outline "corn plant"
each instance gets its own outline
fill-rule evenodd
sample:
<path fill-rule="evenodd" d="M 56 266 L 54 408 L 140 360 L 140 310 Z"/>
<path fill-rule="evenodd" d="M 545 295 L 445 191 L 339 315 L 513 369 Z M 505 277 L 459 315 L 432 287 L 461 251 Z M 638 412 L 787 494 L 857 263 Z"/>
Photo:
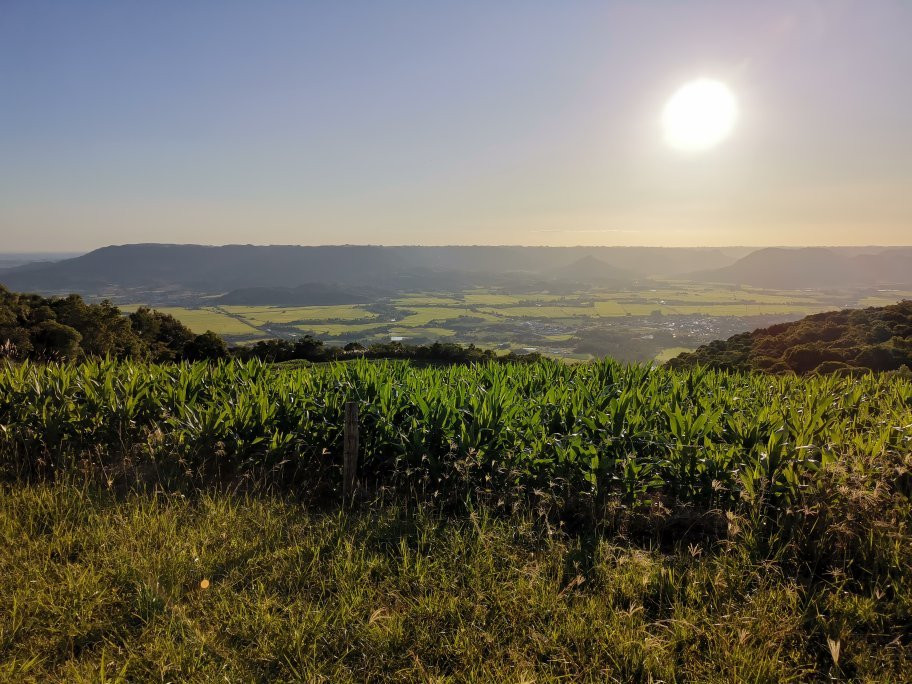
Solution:
<path fill-rule="evenodd" d="M 126 463 L 152 463 L 156 473 L 193 474 L 197 481 L 254 476 L 282 489 L 338 486 L 344 402 L 355 399 L 361 406 L 361 482 L 414 492 L 471 496 L 474 491 L 542 491 L 556 486 L 575 497 L 641 507 L 656 498 L 701 508 L 730 508 L 746 504 L 772 513 L 793 506 L 823 467 L 854 454 L 908 453 L 912 448 L 912 384 L 898 377 L 880 376 L 798 378 L 699 370 L 672 370 L 604 361 L 570 366 L 550 361 L 518 365 L 488 364 L 423 369 L 403 362 L 357 362 L 284 369 L 257 362 L 241 363 L 154 365 L 104 360 L 75 365 L 25 363 L 0 367 L 0 458 L 6 471 L 48 475 L 79 462 L 91 470 L 120 473 Z"/>

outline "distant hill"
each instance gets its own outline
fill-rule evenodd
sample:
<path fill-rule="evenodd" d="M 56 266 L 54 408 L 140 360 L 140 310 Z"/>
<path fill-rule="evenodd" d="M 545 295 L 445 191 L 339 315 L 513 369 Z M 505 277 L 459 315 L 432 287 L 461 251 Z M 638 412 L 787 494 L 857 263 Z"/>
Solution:
<path fill-rule="evenodd" d="M 853 258 L 854 266 L 869 282 L 905 285 L 912 284 L 912 248 L 896 248 L 873 254 L 862 254 Z"/>
<path fill-rule="evenodd" d="M 605 284 L 629 282 L 635 278 L 636 274 L 628 270 L 613 266 L 594 256 L 587 255 L 565 266 L 553 270 L 550 274 L 555 277 L 566 280 Z"/>
<path fill-rule="evenodd" d="M 296 288 L 305 283 L 331 283 L 343 289 L 363 287 L 397 289 L 428 289 L 498 284 L 526 287 L 531 283 L 555 278 L 554 272 L 573 272 L 578 281 L 588 276 L 600 280 L 605 272 L 613 271 L 615 278 L 633 279 L 703 268 L 715 268 L 732 263 L 744 250 L 740 248 L 732 250 L 669 248 L 460 246 L 436 247 L 326 246 L 319 247 L 231 245 L 218 247 L 195 245 L 142 244 L 105 247 L 81 256 L 54 263 L 32 264 L 0 271 L 0 282 L 14 289 L 52 293 L 106 294 L 118 290 L 186 290 L 213 295 L 248 288 Z"/>
<path fill-rule="evenodd" d="M 351 246 L 313 248 L 289 246 L 256 247 L 247 245 L 215 247 L 195 245 L 142 244 L 105 247 L 76 258 L 50 264 L 32 264 L 0 273 L 0 282 L 21 290 L 95 292 L 111 288 L 138 288 L 181 287 L 201 292 L 218 293 L 246 287 L 295 287 L 308 282 L 358 281 L 365 282 L 391 272 L 401 271 L 404 266 L 399 255 L 379 247 Z"/>
<path fill-rule="evenodd" d="M 568 283 L 625 285 L 650 278 L 672 276 L 711 282 L 736 283 L 776 289 L 811 288 L 883 284 L 912 285 L 912 248 L 813 248 L 793 249 L 604 247 L 450 246 L 439 247 L 347 245 L 331 246 L 293 246 L 137 244 L 105 247 L 80 256 L 51 263 L 30 263 L 0 270 L 0 282 L 13 289 L 51 294 L 79 293 L 85 295 L 160 293 L 159 302 L 175 293 L 217 295 L 254 288 L 278 288 L 273 294 L 293 297 L 283 289 L 298 288 L 307 283 L 321 283 L 353 294 L 366 287 L 376 291 L 446 290 L 478 286 L 527 291 L 531 288 L 566 288 Z"/>
<path fill-rule="evenodd" d="M 846 286 L 870 286 L 881 285 L 912 286 L 912 248 L 873 248 L 870 253 L 854 254 L 847 250 L 809 247 L 805 248 L 768 248 L 758 250 L 725 267 L 687 274 L 689 280 L 737 284 L 774 289 L 836 288 Z"/>
<path fill-rule="evenodd" d="M 78 256 L 81 253 L 75 252 L 30 252 L 26 253 L 16 252 L 0 252 L 0 270 L 13 268 L 36 262 L 53 262 L 71 258 Z"/>
<path fill-rule="evenodd" d="M 885 371 L 901 369 L 904 365 L 912 368 L 912 299 L 891 306 L 829 312 L 808 316 L 798 321 L 776 325 L 701 346 L 695 352 L 682 354 L 667 363 L 674 368 L 701 365 L 732 370 L 755 370 L 799 373 L 846 371 L 853 369 Z"/>

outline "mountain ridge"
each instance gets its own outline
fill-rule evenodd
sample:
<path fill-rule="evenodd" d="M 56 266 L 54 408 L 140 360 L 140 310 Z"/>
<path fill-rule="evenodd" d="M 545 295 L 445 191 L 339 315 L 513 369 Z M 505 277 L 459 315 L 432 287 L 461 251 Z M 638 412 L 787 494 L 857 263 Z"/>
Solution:
<path fill-rule="evenodd" d="M 458 246 L 452 247 L 384 247 L 371 245 L 293 246 L 224 245 L 218 246 L 146 243 L 130 245 L 110 245 L 77 257 L 53 263 L 30 264 L 0 271 L 0 282 L 18 290 L 100 292 L 113 288 L 145 288 L 180 287 L 216 294 L 250 287 L 296 287 L 309 282 L 332 282 L 344 287 L 357 286 L 398 287 L 418 284 L 425 286 L 436 277 L 460 283 L 478 275 L 489 281 L 520 274 L 524 279 L 549 277 L 554 270 L 568 266 L 589 255 L 633 279 L 680 271 L 700 263 L 716 266 L 732 262 L 735 258 L 720 250 L 699 248 L 501 247 Z"/>
<path fill-rule="evenodd" d="M 214 295 L 250 288 L 296 288 L 308 283 L 326 283 L 345 289 L 369 287 L 387 291 L 485 286 L 525 288 L 553 283 L 607 284 L 623 285 L 654 278 L 742 284 L 772 289 L 833 288 L 887 284 L 912 285 L 912 247 L 852 247 L 761 248 L 744 254 L 745 248 L 458 246 L 441 247 L 357 245 L 300 246 L 296 245 L 210 245 L 143 243 L 106 246 L 82 255 L 54 262 L 35 262 L 0 270 L 0 282 L 15 290 L 58 294 L 71 292 L 102 297 L 117 291 L 183 291 Z"/>
<path fill-rule="evenodd" d="M 886 248 L 871 253 L 849 254 L 841 253 L 834 248 L 816 247 L 790 248 L 770 247 L 757 250 L 722 268 L 699 271 L 681 276 L 690 280 L 745 285 L 770 289 L 836 288 L 845 286 L 912 285 L 912 248 L 902 247 Z"/>

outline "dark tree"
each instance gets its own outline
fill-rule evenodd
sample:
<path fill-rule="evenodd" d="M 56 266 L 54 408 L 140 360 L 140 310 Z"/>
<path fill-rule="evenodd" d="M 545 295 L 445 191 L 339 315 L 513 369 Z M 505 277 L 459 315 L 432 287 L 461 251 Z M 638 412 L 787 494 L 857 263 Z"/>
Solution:
<path fill-rule="evenodd" d="M 108 357 L 123 359 L 147 359 L 157 361 L 169 361 L 183 358 L 184 348 L 196 336 L 174 317 L 144 307 L 128 317 L 107 300 L 97 304 L 89 304 L 76 294 L 61 298 L 45 298 L 38 295 L 12 293 L 0 284 L 0 344 L 5 358 L 22 359 L 32 358 L 44 360 L 55 358 Z"/>
<path fill-rule="evenodd" d="M 171 315 L 153 310 L 147 307 L 141 307 L 129 316 L 131 327 L 148 348 L 148 354 L 152 361 L 163 362 L 178 360 L 184 356 L 185 348 L 195 337 L 192 331 Z"/>
<path fill-rule="evenodd" d="M 191 341 L 187 345 L 184 350 L 184 355 L 186 359 L 191 361 L 214 360 L 225 358 L 228 356 L 228 349 L 226 343 L 215 333 L 211 331 L 206 331 L 205 333 L 198 335 Z"/>
<path fill-rule="evenodd" d="M 34 353 L 42 360 L 71 360 L 77 358 L 80 353 L 80 343 L 82 336 L 76 329 L 52 320 L 45 320 L 33 328 L 30 335 L 31 343 Z"/>

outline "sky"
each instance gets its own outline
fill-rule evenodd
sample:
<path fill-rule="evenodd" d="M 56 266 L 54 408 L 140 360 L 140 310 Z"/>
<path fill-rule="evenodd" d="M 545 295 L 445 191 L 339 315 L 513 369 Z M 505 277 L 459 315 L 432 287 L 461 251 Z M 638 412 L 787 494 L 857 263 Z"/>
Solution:
<path fill-rule="evenodd" d="M 912 2 L 871 0 L 546 2 L 534 0 L 240 2 L 0 0 L 0 252 L 86 250 L 105 245 L 144 242 L 273 244 L 796 245 L 912 244 Z M 725 82 L 737 100 L 739 117 L 730 136 L 714 148 L 687 153 L 669 146 L 662 134 L 661 111 L 679 86 L 700 77 Z"/>

